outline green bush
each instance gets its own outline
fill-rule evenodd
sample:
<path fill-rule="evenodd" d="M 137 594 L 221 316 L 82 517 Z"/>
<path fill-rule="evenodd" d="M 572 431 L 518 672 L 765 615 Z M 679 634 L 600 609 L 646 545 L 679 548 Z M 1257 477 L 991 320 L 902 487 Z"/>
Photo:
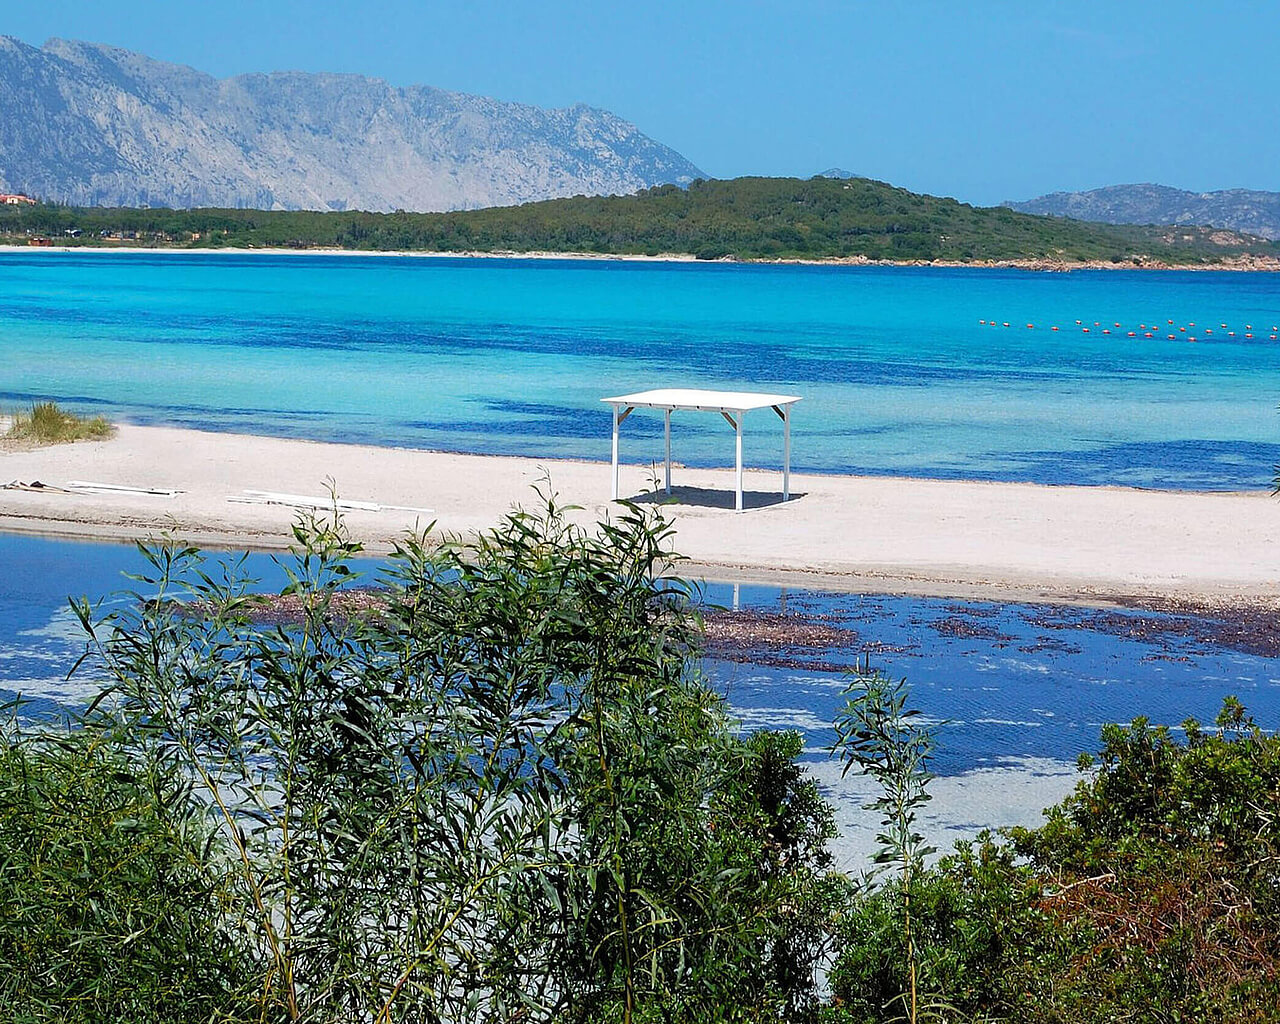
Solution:
<path fill-rule="evenodd" d="M 209 835 L 187 788 L 170 775 L 140 769 L 117 748 L 84 731 L 19 739 L 9 730 L 0 744 L 0 1000 L 6 1019 L 20 1021 L 203 1021 L 213 1019 L 235 1000 L 246 969 L 236 935 L 222 929 L 221 910 L 231 898 L 223 867 L 207 845 Z"/>
<path fill-rule="evenodd" d="M 959 1013 L 978 1019 L 1093 1024 L 1125 1019 L 1157 1021 L 1275 1021 L 1280 1012 L 1280 737 L 1262 732 L 1230 697 L 1213 733 L 1184 722 L 1187 742 L 1177 743 L 1168 729 L 1137 719 L 1129 727 L 1106 726 L 1098 763 L 1082 759 L 1090 773 L 1039 829 L 1011 829 L 1002 839 L 988 835 L 918 876 L 911 903 L 923 987 L 939 991 Z M 868 889 L 852 901 L 840 926 L 840 953 L 831 977 L 837 1005 L 844 1020 L 879 1021 L 906 981 L 897 887 Z"/>
<path fill-rule="evenodd" d="M 407 540 L 390 561 L 383 598 L 367 613 L 355 612 L 343 593 L 357 549 L 337 523 L 300 522 L 285 594 L 265 608 L 236 564 L 210 568 L 193 548 L 143 548 L 151 567 L 131 605 L 101 618 L 80 605 L 96 661 L 113 682 L 85 729 L 117 744 L 146 775 L 191 780 L 187 810 L 209 831 L 209 854 L 223 867 L 228 900 L 217 920 L 224 936 L 237 936 L 249 994 L 222 1007 L 227 1017 L 325 1021 L 410 1020 L 748 1020 L 812 1014 L 825 916 L 840 890 L 824 850 L 832 812 L 794 762 L 801 746 L 796 735 L 738 737 L 723 703 L 694 670 L 701 627 L 687 587 L 667 577 L 669 526 L 633 508 L 593 533 L 572 526 L 551 501 L 536 512 L 514 511 L 497 530 L 468 545 L 424 537 Z"/>

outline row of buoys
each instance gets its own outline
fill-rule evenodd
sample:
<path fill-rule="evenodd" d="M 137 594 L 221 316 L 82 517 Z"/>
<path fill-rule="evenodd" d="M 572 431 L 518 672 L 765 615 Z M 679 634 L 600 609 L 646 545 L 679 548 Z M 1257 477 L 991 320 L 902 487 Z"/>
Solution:
<path fill-rule="evenodd" d="M 1140 323 L 1136 330 L 1127 330 L 1127 337 L 1135 338 L 1139 336 L 1146 338 L 1154 338 L 1163 329 L 1155 324 Z M 1113 327 L 1103 327 L 1101 321 L 1094 321 L 1092 327 L 1088 326 L 1085 321 L 1076 318 L 1075 323 L 1080 328 L 1082 333 L 1092 333 L 1094 328 L 1100 328 L 1100 334 L 1110 335 L 1113 328 L 1120 330 L 1123 326 L 1121 322 L 1113 322 Z M 1194 342 L 1198 340 L 1196 336 L 1189 333 L 1188 328 L 1195 329 L 1197 324 L 1193 321 L 1189 321 L 1186 325 L 1177 327 L 1177 333 L 1167 333 L 1167 340 L 1175 340 L 1181 335 L 1185 335 L 1187 341 Z M 1010 327 L 1010 322 L 980 319 L 979 325 Z M 1280 340 L 1280 325 L 1272 325 L 1267 339 L 1273 341 Z M 1255 339 L 1253 324 L 1245 324 L 1243 338 L 1250 340 Z M 1228 323 L 1220 323 L 1220 330 L 1226 331 L 1227 337 L 1234 338 L 1238 336 L 1237 331 L 1229 329 Z M 1213 328 L 1204 327 L 1203 333 L 1206 337 L 1214 335 Z M 1170 327 L 1176 326 L 1174 319 L 1167 319 L 1166 324 Z M 1026 323 L 1025 328 L 1031 330 L 1037 326 L 1033 323 Z M 1049 330 L 1056 332 L 1060 330 L 1059 325 L 1052 325 Z"/>

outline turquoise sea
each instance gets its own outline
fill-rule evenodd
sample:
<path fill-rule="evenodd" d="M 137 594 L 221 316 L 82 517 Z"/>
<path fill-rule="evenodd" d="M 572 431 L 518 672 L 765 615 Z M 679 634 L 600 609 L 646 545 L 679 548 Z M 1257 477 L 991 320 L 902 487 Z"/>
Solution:
<path fill-rule="evenodd" d="M 1265 488 L 1280 457 L 1280 342 L 1269 340 L 1280 322 L 1280 277 L 1253 273 L 1118 271 L 1043 273 L 1017 271 L 254 254 L 0 253 L 0 407 L 50 397 L 120 419 L 292 436 L 469 451 L 608 459 L 609 413 L 600 396 L 664 385 L 788 391 L 805 396 L 794 419 L 794 463 L 797 469 L 1193 489 Z M 676 417 L 675 457 L 690 464 L 725 464 L 726 434 L 708 417 Z M 660 453 L 661 419 L 636 416 L 625 428 L 623 458 L 646 462 Z M 762 414 L 747 427 L 747 463 L 774 465 L 782 442 L 773 417 Z"/>

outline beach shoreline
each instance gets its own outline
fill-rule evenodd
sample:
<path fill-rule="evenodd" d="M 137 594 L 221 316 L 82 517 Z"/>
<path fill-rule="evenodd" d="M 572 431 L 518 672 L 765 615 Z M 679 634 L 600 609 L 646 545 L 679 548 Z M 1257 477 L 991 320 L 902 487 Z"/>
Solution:
<path fill-rule="evenodd" d="M 732 511 L 733 470 L 678 467 L 673 504 L 651 491 L 649 466 L 623 465 L 622 492 L 643 507 L 660 508 L 674 526 L 673 547 L 684 556 L 675 571 L 688 577 L 867 593 L 900 593 L 961 599 L 1116 605 L 1136 602 L 1191 602 L 1204 607 L 1271 606 L 1280 592 L 1280 567 L 1269 553 L 1280 549 L 1280 508 L 1267 492 L 1186 492 L 956 480 L 792 474 L 792 502 L 780 502 L 780 473 L 754 469 L 747 472 L 747 512 Z M 578 523 L 592 525 L 618 509 L 609 502 L 609 463 L 466 454 L 278 438 L 126 424 L 109 440 L 0 452 L 0 482 L 53 485 L 39 490 L 0 489 L 0 530 L 81 539 L 128 541 L 168 535 L 211 548 L 279 550 L 289 545 L 297 507 L 246 502 L 246 489 L 323 497 L 330 479 L 341 499 L 383 506 L 345 510 L 346 527 L 375 556 L 426 525 L 466 538 L 492 527 L 514 506 L 536 506 L 535 488 L 546 478 Z M 180 492 L 172 494 L 62 491 L 71 480 Z"/>
<path fill-rule="evenodd" d="M 1068 272 L 1079 270 L 1280 272 L 1280 258 L 1254 255 L 1231 256 L 1215 264 L 1174 264 L 1152 259 L 1135 262 L 1053 260 L 1044 258 L 966 261 L 936 260 L 884 260 L 858 256 L 809 259 L 787 258 L 742 259 L 731 255 L 708 261 L 687 253 L 623 254 L 566 251 L 503 251 L 361 250 L 321 247 L 289 248 L 146 246 L 96 244 L 36 246 L 0 243 L 0 254 L 28 252 L 57 254 L 82 253 L 186 254 L 195 256 L 232 255 L 373 257 L 392 258 L 521 260 L 664 263 L 712 265 L 968 269 L 1009 269 L 1040 272 Z"/>

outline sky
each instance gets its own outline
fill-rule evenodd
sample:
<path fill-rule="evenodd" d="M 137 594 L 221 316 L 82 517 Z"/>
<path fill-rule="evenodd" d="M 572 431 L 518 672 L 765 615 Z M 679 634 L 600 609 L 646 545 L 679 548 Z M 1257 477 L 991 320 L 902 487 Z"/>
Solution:
<path fill-rule="evenodd" d="M 282 0 L 0 0 L 0 32 L 38 46 L 52 36 L 112 44 L 223 76 L 255 71 L 292 70 L 349 72 L 547 106 L 583 103 L 609 109 L 686 156 L 711 176 L 810 175 L 834 166 L 911 189 L 982 204 L 1121 183 L 1150 181 L 1200 191 L 1239 187 L 1280 191 L 1280 1 L 1161 2 L 1017 0 L 901 0 L 686 0 L 682 2 L 543 0 L 373 0 L 361 3 Z"/>

